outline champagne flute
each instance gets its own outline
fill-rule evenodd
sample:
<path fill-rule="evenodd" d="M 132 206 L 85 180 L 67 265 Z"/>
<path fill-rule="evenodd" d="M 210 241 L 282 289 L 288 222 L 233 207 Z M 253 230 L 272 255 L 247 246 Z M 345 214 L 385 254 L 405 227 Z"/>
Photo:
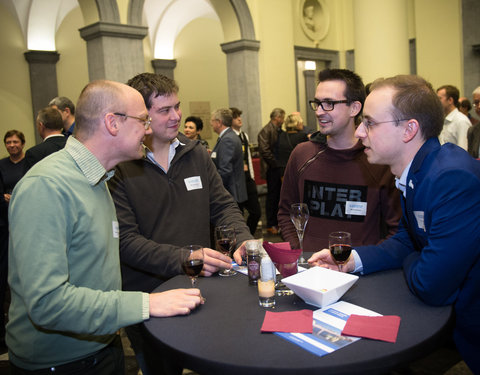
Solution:
<path fill-rule="evenodd" d="M 192 287 L 196 287 L 197 278 L 203 268 L 204 262 L 204 254 L 203 247 L 198 245 L 189 245 L 181 248 L 182 254 L 182 268 L 186 275 L 190 278 Z"/>
<path fill-rule="evenodd" d="M 224 225 L 222 226 L 217 226 L 215 229 L 216 246 L 216 250 L 224 254 L 225 255 L 230 256 L 232 251 L 235 247 L 236 241 L 236 236 L 234 228 Z M 234 269 L 224 269 L 219 272 L 219 276 L 231 276 L 237 273 Z"/>
<path fill-rule="evenodd" d="M 342 267 L 348 260 L 350 256 L 352 248 L 351 245 L 351 234 L 348 232 L 344 232 L 340 231 L 330 233 L 329 238 L 329 244 L 330 252 L 334 260 L 338 267 L 340 272 L 342 272 Z"/>
<path fill-rule="evenodd" d="M 300 245 L 300 249 L 302 249 L 302 252 L 299 259 L 299 263 L 304 263 L 306 262 L 303 256 L 303 244 L 304 233 L 309 217 L 309 210 L 307 204 L 303 203 L 295 203 L 291 205 L 290 212 L 290 217 L 293 224 L 297 232 L 297 237 L 298 235 Z"/>

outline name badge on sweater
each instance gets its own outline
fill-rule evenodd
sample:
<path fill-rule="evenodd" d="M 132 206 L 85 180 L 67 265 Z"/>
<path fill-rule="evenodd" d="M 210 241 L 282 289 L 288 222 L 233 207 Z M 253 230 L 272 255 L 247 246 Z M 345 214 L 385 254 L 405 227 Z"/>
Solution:
<path fill-rule="evenodd" d="M 187 190 L 188 191 L 200 189 L 204 188 L 203 187 L 200 176 L 196 176 L 187 178 L 184 179 Z"/>
<path fill-rule="evenodd" d="M 308 204 L 310 216 L 334 220 L 356 222 L 364 222 L 366 214 L 367 204 L 367 197 L 368 187 L 366 186 L 328 183 L 319 181 L 304 180 L 304 202 Z"/>
<path fill-rule="evenodd" d="M 119 238 L 119 226 L 118 221 L 112 221 L 112 228 L 113 234 L 113 238 Z"/>
<path fill-rule="evenodd" d="M 213 158 L 213 159 L 217 157 L 217 156 L 216 152 L 212 152 L 211 154 L 211 158 Z"/>

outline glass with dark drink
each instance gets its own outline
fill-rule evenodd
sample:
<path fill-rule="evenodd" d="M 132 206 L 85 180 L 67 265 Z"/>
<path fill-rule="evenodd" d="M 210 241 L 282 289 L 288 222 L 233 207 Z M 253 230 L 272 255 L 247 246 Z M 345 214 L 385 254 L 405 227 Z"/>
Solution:
<path fill-rule="evenodd" d="M 351 234 L 348 232 L 344 232 L 340 231 L 330 233 L 329 238 L 329 244 L 330 252 L 335 262 L 338 266 L 340 271 L 342 271 L 342 267 L 348 260 L 350 256 L 352 248 L 351 245 Z"/>
<path fill-rule="evenodd" d="M 202 246 L 196 245 L 187 245 L 189 246 L 182 247 L 181 250 L 183 254 L 182 257 L 182 268 L 185 273 L 191 280 L 192 287 L 195 287 L 198 275 L 199 275 L 203 268 L 204 260 L 204 255 Z"/>
<path fill-rule="evenodd" d="M 236 237 L 234 228 L 226 226 L 218 226 L 215 228 L 216 250 L 225 255 L 230 256 L 232 251 L 235 247 L 236 243 Z M 231 276 L 237 273 L 234 269 L 224 269 L 219 272 L 219 276 Z"/>

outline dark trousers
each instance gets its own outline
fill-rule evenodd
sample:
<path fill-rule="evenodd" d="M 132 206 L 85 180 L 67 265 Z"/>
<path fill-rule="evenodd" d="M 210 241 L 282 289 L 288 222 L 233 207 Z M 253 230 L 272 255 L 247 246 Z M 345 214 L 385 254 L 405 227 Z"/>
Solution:
<path fill-rule="evenodd" d="M 148 332 L 143 324 L 138 324 L 124 328 L 126 332 L 136 356 L 138 364 L 144 375 L 181 375 L 183 371 L 182 367 L 175 361 L 174 357 L 168 349 L 157 342 Z"/>
<path fill-rule="evenodd" d="M 80 360 L 49 368 L 31 371 L 20 368 L 14 365 L 10 361 L 10 375 L 41 375 L 45 374 L 68 375 L 118 375 L 125 374 L 125 367 L 123 350 L 121 340 L 119 335 L 116 335 L 115 339 L 106 347 L 98 352 Z"/>
<path fill-rule="evenodd" d="M 280 197 L 281 185 L 281 168 L 268 168 L 266 175 L 267 186 L 266 209 L 267 227 L 277 226 L 278 224 L 277 216 Z"/>
<path fill-rule="evenodd" d="M 246 222 L 252 235 L 254 235 L 256 231 L 257 226 L 261 216 L 261 209 L 258 197 L 257 189 L 255 181 L 251 177 L 248 171 L 245 174 L 246 184 L 248 197 L 247 201 L 240 203 L 239 206 L 242 211 L 246 209 L 248 213 L 248 217 Z"/>

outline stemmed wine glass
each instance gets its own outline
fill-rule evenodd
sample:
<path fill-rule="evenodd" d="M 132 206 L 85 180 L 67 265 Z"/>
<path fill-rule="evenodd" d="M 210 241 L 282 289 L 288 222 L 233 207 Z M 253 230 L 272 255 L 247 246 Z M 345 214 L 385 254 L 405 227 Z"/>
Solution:
<path fill-rule="evenodd" d="M 299 241 L 302 252 L 299 259 L 299 263 L 304 263 L 306 262 L 303 256 L 303 241 L 305 228 L 309 218 L 309 210 L 307 204 L 303 203 L 295 203 L 291 205 L 290 212 L 290 217 L 292 222 L 295 227 Z"/>
<path fill-rule="evenodd" d="M 340 231 L 338 232 L 333 232 L 329 234 L 329 244 L 330 252 L 335 262 L 339 268 L 339 271 L 342 272 L 342 267 L 348 260 L 350 256 L 352 248 L 351 247 L 351 234 L 348 232 L 344 232 Z"/>
<path fill-rule="evenodd" d="M 230 256 L 231 252 L 235 248 L 236 240 L 236 236 L 234 228 L 224 225 L 222 226 L 217 226 L 215 229 L 216 246 L 216 250 L 224 254 L 225 255 Z M 234 269 L 224 269 L 219 272 L 219 276 L 231 276 L 237 273 Z"/>
<path fill-rule="evenodd" d="M 204 262 L 204 254 L 203 247 L 198 245 L 189 245 L 181 248 L 182 254 L 182 268 L 186 275 L 190 278 L 192 287 L 196 287 L 197 278 L 203 268 Z"/>

